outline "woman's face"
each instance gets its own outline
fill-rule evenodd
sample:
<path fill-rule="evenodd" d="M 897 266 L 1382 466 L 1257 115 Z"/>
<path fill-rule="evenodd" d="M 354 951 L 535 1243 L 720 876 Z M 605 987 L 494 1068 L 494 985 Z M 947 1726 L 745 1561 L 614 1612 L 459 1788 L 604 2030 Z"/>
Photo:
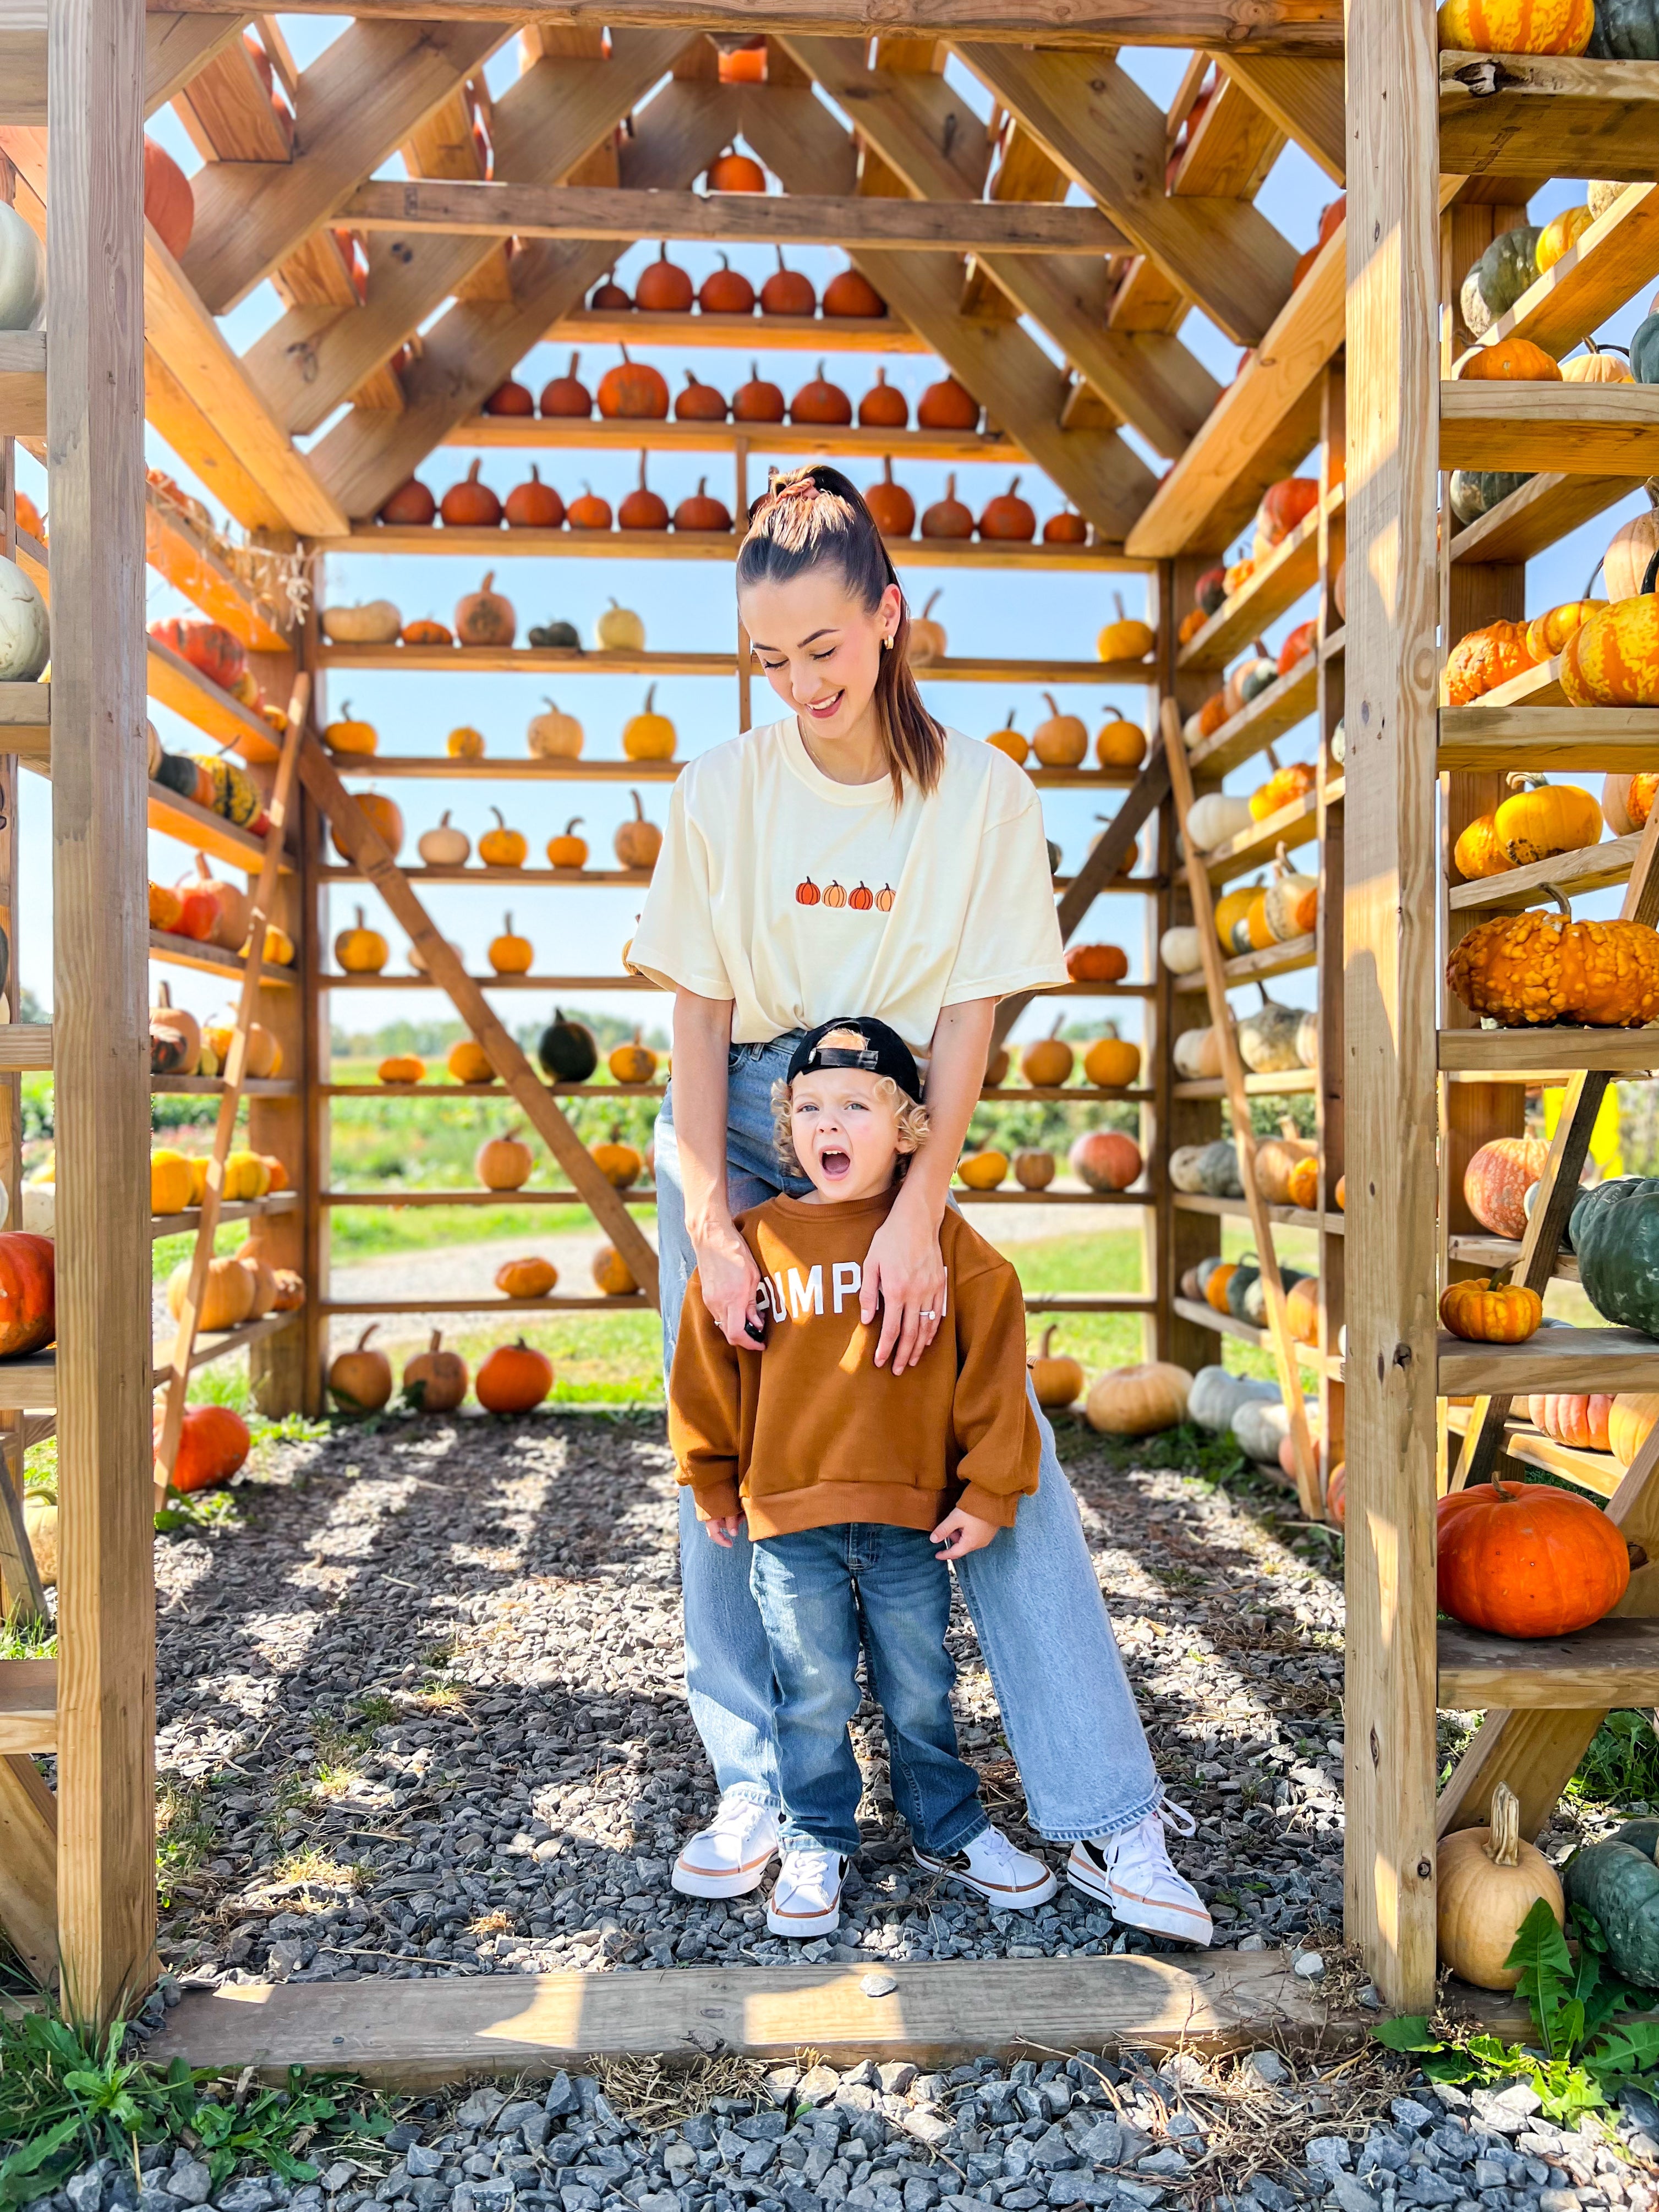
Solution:
<path fill-rule="evenodd" d="M 897 585 L 889 585 L 874 611 L 867 611 L 848 592 L 843 578 L 831 567 L 805 572 L 787 583 L 763 583 L 744 590 L 738 600 L 742 620 L 774 691 L 816 736 L 832 740 L 849 735 L 871 706 L 885 641 L 897 630 L 902 603 Z"/>

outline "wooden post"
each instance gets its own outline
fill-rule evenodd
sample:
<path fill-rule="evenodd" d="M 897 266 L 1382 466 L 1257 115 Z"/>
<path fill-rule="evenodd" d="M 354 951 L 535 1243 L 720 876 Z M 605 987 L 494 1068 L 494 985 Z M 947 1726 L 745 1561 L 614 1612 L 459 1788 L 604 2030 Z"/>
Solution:
<path fill-rule="evenodd" d="M 1328 495 L 1346 471 L 1346 390 L 1341 373 L 1328 369 L 1322 382 L 1322 409 L 1318 712 L 1316 999 L 1319 1033 L 1316 1123 L 1318 1163 L 1319 1383 L 1321 1497 L 1327 1497 L 1330 1475 L 1344 1457 L 1344 1384 L 1331 1370 L 1339 1356 L 1346 1309 L 1346 1237 L 1334 1195 L 1345 1164 L 1343 1103 L 1343 812 L 1331 793 L 1343 773 L 1331 757 L 1332 738 L 1345 710 L 1346 653 L 1329 651 L 1327 641 L 1342 625 L 1334 601 L 1334 578 L 1346 551 L 1346 530 L 1330 512 Z"/>
<path fill-rule="evenodd" d="M 150 1465 L 151 1372 L 144 573 L 143 120 L 145 25 L 142 0 L 57 0 L 48 13 L 50 145 L 48 457 L 52 520 L 57 1243 L 57 1401 L 59 1467 L 58 1934 L 64 2007 L 72 2016 L 103 2021 L 131 2002 L 154 1973 L 154 1603 Z"/>
<path fill-rule="evenodd" d="M 1387 2004 L 1426 2012 L 1436 1987 L 1434 1789 L 1436 1768 L 1435 1569 L 1437 991 L 1435 802 L 1438 598 L 1437 38 L 1433 0 L 1347 0 L 1348 221 L 1346 754 L 1344 915 L 1347 1194 L 1346 1832 L 1346 1923 Z"/>
<path fill-rule="evenodd" d="M 329 1215 L 319 1197 L 331 1182 L 331 1103 L 323 1090 L 331 1077 L 331 998 L 322 980 L 327 952 L 328 887 L 319 873 L 326 857 L 326 824 L 322 811 L 302 783 L 296 791 L 297 944 L 303 1032 L 297 1070 L 302 1083 L 301 1266 L 307 1296 L 300 1316 L 301 1407 L 313 1416 L 325 1410 L 330 1322 L 325 1310 L 330 1290 L 331 1250 Z M 326 679 L 318 666 L 320 636 L 318 601 L 321 574 L 310 598 L 301 648 L 302 665 L 313 677 L 313 719 L 320 727 L 326 718 L 322 692 Z"/>

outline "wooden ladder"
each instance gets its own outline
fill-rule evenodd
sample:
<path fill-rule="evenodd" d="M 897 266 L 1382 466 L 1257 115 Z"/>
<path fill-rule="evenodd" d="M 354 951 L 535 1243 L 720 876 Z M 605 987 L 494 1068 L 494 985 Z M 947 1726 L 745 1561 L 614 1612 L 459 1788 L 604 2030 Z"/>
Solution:
<path fill-rule="evenodd" d="M 300 775 L 350 860 L 374 886 L 410 939 L 429 979 L 448 995 L 464 1023 L 484 1049 L 495 1072 L 588 1206 L 653 1305 L 659 1303 L 657 1253 L 514 1039 L 496 1017 L 482 988 L 431 921 L 408 877 L 342 781 L 315 738 L 307 736 L 301 750 Z"/>
<path fill-rule="evenodd" d="M 177 1462 L 190 1372 L 220 1219 L 226 1164 L 233 1144 L 246 1074 L 248 1036 L 258 1010 L 264 958 L 266 929 L 276 890 L 312 688 L 308 673 L 295 675 L 272 796 L 267 809 L 270 823 L 252 899 L 241 992 L 222 1075 L 223 1083 L 186 1290 L 169 1354 L 166 1401 L 161 1433 L 154 1455 L 158 1492 L 167 1490 Z"/>
<path fill-rule="evenodd" d="M 1166 698 L 1162 710 L 1163 744 L 1185 856 L 1184 864 L 1200 944 L 1208 1005 L 1218 1045 L 1246 1208 L 1261 1271 L 1269 1342 L 1287 1415 L 1298 1500 L 1306 1516 L 1317 1519 L 1322 1511 L 1316 1460 L 1306 1418 L 1301 1372 L 1288 1324 L 1285 1290 L 1273 1243 L 1272 1222 L 1257 1180 L 1249 1103 L 1216 928 L 1213 894 L 1201 853 L 1187 826 L 1195 793 L 1176 702 Z"/>

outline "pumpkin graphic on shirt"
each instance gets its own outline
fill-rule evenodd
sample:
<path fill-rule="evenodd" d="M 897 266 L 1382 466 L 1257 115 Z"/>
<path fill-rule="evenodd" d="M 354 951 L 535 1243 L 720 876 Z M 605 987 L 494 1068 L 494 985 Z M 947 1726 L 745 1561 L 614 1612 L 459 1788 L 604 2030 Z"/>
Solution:
<path fill-rule="evenodd" d="M 833 880 L 823 893 L 823 903 L 827 908 L 838 909 L 847 905 L 847 892 L 839 882 Z"/>
<path fill-rule="evenodd" d="M 794 895 L 797 904 L 809 908 L 821 905 L 832 909 L 846 908 L 860 913 L 874 910 L 885 915 L 892 910 L 896 895 L 890 884 L 884 884 L 879 892 L 872 892 L 862 880 L 849 895 L 837 880 L 822 890 L 809 875 L 797 885 Z"/>
<path fill-rule="evenodd" d="M 818 905 L 821 896 L 819 889 L 809 876 L 798 885 L 795 893 L 796 902 L 806 908 Z"/>

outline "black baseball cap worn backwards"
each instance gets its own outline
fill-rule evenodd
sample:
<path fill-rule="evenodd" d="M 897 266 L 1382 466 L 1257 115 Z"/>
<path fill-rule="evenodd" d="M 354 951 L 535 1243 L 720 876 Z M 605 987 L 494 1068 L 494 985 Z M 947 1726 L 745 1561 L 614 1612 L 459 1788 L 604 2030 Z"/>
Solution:
<path fill-rule="evenodd" d="M 890 1079 L 917 1103 L 921 1103 L 921 1084 L 916 1063 L 909 1048 L 890 1026 L 875 1018 L 848 1017 L 829 1020 L 807 1033 L 796 1047 L 788 1065 L 787 1080 L 791 1084 L 809 1070 L 856 1066 Z M 824 1047 L 822 1041 L 834 1032 L 852 1032 L 865 1040 L 861 1048 L 843 1045 Z"/>

